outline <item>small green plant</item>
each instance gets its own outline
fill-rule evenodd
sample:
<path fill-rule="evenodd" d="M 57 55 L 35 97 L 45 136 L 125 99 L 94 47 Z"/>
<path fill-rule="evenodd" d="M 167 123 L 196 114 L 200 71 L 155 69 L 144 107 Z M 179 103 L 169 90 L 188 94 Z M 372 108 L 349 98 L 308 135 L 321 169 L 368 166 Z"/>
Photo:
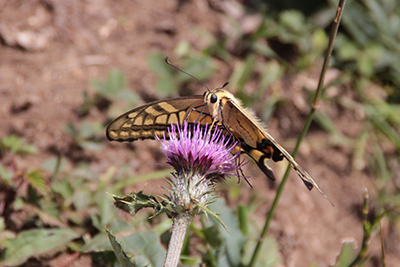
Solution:
<path fill-rule="evenodd" d="M 25 155 L 31 155 L 36 154 L 38 153 L 38 149 L 33 145 L 27 143 L 24 139 L 19 137 L 15 135 L 9 135 L 1 138 L 0 143 L 0 156 L 5 153 L 10 152 L 11 154 L 24 156 Z"/>
<path fill-rule="evenodd" d="M 15 162 L 15 158 L 17 155 L 23 157 L 38 154 L 38 149 L 33 145 L 28 143 L 22 138 L 18 137 L 14 135 L 10 135 L 0 138 L 0 157 L 1 161 L 0 166 L 0 177 L 3 183 L 7 186 L 11 187 L 16 188 L 21 181 L 25 181 L 38 190 L 45 193 L 46 189 L 44 183 L 44 178 L 42 173 L 39 169 L 34 169 L 26 171 L 22 171 L 18 169 L 17 163 Z"/>
<path fill-rule="evenodd" d="M 99 122 L 91 122 L 93 123 L 86 122 L 82 122 L 81 126 L 77 126 L 71 123 L 67 124 L 64 130 L 71 136 L 75 143 L 85 150 L 96 152 L 102 150 L 103 146 L 102 140 L 103 138 L 103 131 L 104 127 L 103 123 Z"/>

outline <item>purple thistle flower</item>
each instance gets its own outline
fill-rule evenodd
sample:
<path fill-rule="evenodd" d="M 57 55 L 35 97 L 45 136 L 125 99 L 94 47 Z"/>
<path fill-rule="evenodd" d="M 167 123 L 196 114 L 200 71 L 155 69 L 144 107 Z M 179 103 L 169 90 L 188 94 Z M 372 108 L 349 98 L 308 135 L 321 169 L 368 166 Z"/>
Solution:
<path fill-rule="evenodd" d="M 232 176 L 238 176 L 239 170 L 242 164 L 237 165 L 236 162 L 239 152 L 234 155 L 230 154 L 235 149 L 237 142 L 230 144 L 231 139 L 222 133 L 224 131 L 216 129 L 209 133 L 209 126 L 203 127 L 198 124 L 191 129 L 186 121 L 183 126 L 171 124 L 171 129 L 168 130 L 169 141 L 164 133 L 163 141 L 156 137 L 161 142 L 163 151 L 166 153 L 167 161 L 175 170 L 169 181 L 172 187 L 170 201 L 175 204 L 176 212 L 191 210 L 198 214 L 198 209 L 196 209 L 194 204 L 198 203 L 205 206 L 213 202 L 215 198 L 213 194 L 216 182 Z"/>

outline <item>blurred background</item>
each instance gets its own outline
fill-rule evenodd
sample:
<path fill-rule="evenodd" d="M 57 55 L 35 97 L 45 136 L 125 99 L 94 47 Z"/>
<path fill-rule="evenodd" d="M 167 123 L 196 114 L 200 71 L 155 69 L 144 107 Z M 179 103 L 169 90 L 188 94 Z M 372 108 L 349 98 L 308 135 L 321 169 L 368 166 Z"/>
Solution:
<path fill-rule="evenodd" d="M 114 207 L 109 193 L 124 194 L 143 189 L 148 194 L 161 195 L 166 184 L 161 178 L 168 177 L 170 169 L 157 141 L 140 141 L 128 144 L 107 142 L 104 130 L 111 119 L 128 110 L 150 101 L 187 95 L 202 95 L 206 89 L 187 75 L 177 72 L 163 61 L 167 55 L 175 65 L 198 78 L 211 88 L 219 87 L 228 81 L 227 89 L 255 111 L 275 139 L 291 152 L 306 120 L 315 93 L 332 22 L 336 12 L 337 1 L 326 0 L 244 1 L 184 0 L 177 1 L 80 0 L 60 1 L 46 0 L 14 1 L 0 0 L 0 266 L 119 266 L 104 230 L 104 226 L 112 230 L 128 254 L 137 261 L 138 266 L 161 266 L 169 237 L 170 221 L 165 215 L 148 220 L 152 211 L 142 211 L 134 218 Z M 309 192 L 296 174 L 292 172 L 272 222 L 257 266 L 328 266 L 334 264 L 344 241 L 350 259 L 359 253 L 363 237 L 362 209 L 365 189 L 369 191 L 369 212 L 364 225 L 386 212 L 373 231 L 365 266 L 394 266 L 399 263 L 400 163 L 400 7 L 397 0 L 353 0 L 346 4 L 319 108 L 309 131 L 301 146 L 297 160 L 314 178 L 334 203 L 334 208 L 315 190 Z M 185 265 L 230 266 L 247 265 L 287 164 L 270 162 L 278 181 L 270 182 L 254 163 L 250 162 L 243 169 L 253 187 L 233 179 L 218 188 L 221 198 L 214 207 L 229 228 L 230 234 L 210 219 L 198 218 L 192 224 L 183 252 Z M 383 241 L 385 254 L 381 252 Z"/>

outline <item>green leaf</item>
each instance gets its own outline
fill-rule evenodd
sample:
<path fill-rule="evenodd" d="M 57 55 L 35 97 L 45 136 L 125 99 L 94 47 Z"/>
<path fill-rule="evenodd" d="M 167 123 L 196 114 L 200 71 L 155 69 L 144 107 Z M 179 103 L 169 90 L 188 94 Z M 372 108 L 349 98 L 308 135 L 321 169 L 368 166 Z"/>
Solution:
<path fill-rule="evenodd" d="M 58 157 L 52 157 L 44 162 L 41 166 L 42 169 L 47 171 L 50 172 L 60 172 L 64 170 L 66 166 L 66 162 L 67 162 L 65 158 L 60 157 L 56 156 Z"/>
<path fill-rule="evenodd" d="M 180 41 L 176 47 L 175 46 L 174 53 L 175 55 L 181 58 L 182 57 L 186 56 L 190 54 L 190 50 L 191 46 L 189 41 L 187 40 L 184 40 Z"/>
<path fill-rule="evenodd" d="M 89 141 L 83 141 L 79 143 L 83 149 L 88 150 L 94 152 L 100 152 L 103 148 L 103 144 L 99 142 Z"/>
<path fill-rule="evenodd" d="M 400 149 L 400 135 L 396 131 L 382 116 L 378 115 L 378 113 L 375 109 L 375 107 L 371 105 L 365 104 L 365 109 L 369 117 L 369 118 L 376 128 L 376 129 L 380 130 L 383 134 L 387 136 L 396 147 L 399 151 Z"/>
<path fill-rule="evenodd" d="M 107 233 L 109 239 L 115 253 L 122 267 L 129 267 L 134 266 L 132 262 L 131 262 L 129 258 L 123 250 L 121 244 L 117 241 L 115 237 L 110 231 L 106 229 L 106 233 Z"/>
<path fill-rule="evenodd" d="M 163 266 L 166 254 L 166 251 L 160 242 L 160 238 L 158 234 L 153 231 L 145 231 L 137 233 L 127 236 L 123 236 L 117 239 L 123 244 L 124 251 L 133 255 L 135 255 L 135 263 L 141 266 L 155 266 L 153 267 Z"/>
<path fill-rule="evenodd" d="M 115 201 L 114 204 L 117 207 L 134 216 L 138 213 L 137 212 L 143 208 L 152 208 L 154 209 L 156 213 L 162 211 L 164 211 L 163 206 L 159 203 L 155 197 L 144 194 L 142 189 L 142 191 L 138 192 L 139 193 L 132 192 L 131 194 L 124 197 L 120 197 L 115 195 L 113 195 Z"/>
<path fill-rule="evenodd" d="M 280 248 L 277 242 L 274 238 L 270 237 L 264 237 L 264 240 L 260 250 L 263 252 L 257 257 L 257 261 L 254 266 L 262 266 L 267 267 L 284 266 L 282 261 L 280 252 Z M 252 241 L 246 243 L 245 252 L 243 256 L 243 262 L 250 262 L 251 257 L 253 252 L 256 245 L 256 239 L 252 239 Z"/>
<path fill-rule="evenodd" d="M 10 181 L 11 183 L 13 176 L 14 178 L 14 172 L 10 170 L 9 170 L 1 164 L 0 165 L 0 177 L 2 181 L 6 182 L 6 184 L 10 184 Z"/>
<path fill-rule="evenodd" d="M 101 122 L 97 121 L 89 123 L 87 122 L 83 122 L 80 128 L 80 130 L 79 137 L 83 139 L 89 139 L 96 135 L 102 135 L 104 131 L 104 126 Z"/>
<path fill-rule="evenodd" d="M 40 170 L 32 170 L 34 171 L 29 171 L 26 175 L 26 177 L 27 179 L 34 188 L 43 195 L 45 195 L 49 190 L 46 184 L 44 175 L 43 174 Z"/>
<path fill-rule="evenodd" d="M 69 122 L 65 127 L 65 132 L 72 136 L 73 138 L 77 138 L 79 133 L 79 132 L 76 126 L 73 124 Z"/>
<path fill-rule="evenodd" d="M 208 243 L 214 248 L 218 249 L 223 248 L 221 247 L 225 245 L 225 241 L 218 227 L 214 225 L 215 226 L 208 227 L 202 230 L 203 233 Z"/>
<path fill-rule="evenodd" d="M 108 99 L 113 99 L 117 97 L 119 93 L 125 90 L 129 90 L 124 86 L 126 86 L 126 82 L 124 74 L 119 70 L 117 69 L 112 69 L 108 74 L 108 79 L 106 83 L 102 81 L 98 80 L 94 80 L 90 82 L 90 85 L 97 91 L 98 95 L 99 95 Z"/>
<path fill-rule="evenodd" d="M 111 202 L 111 196 L 110 196 L 104 192 L 100 192 L 103 194 L 98 194 L 97 201 L 96 201 L 98 205 L 100 216 L 100 221 L 103 226 L 108 224 L 117 217 L 117 211 Z"/>
<path fill-rule="evenodd" d="M 104 96 L 109 91 L 108 88 L 108 84 L 102 81 L 98 80 L 94 80 L 89 82 L 90 86 L 92 86 L 97 92 L 99 94 Z"/>
<path fill-rule="evenodd" d="M 229 233 L 229 229 L 227 227 L 221 219 L 216 213 L 204 206 L 199 203 L 197 205 L 202 209 L 208 214 L 212 216 L 216 221 L 218 221 L 219 224 L 223 226 L 225 230 Z"/>
<path fill-rule="evenodd" d="M 13 154 L 14 153 L 22 146 L 23 141 L 24 140 L 14 135 L 9 135 L 11 136 L 4 136 L 1 140 L 2 145 L 6 150 L 10 150 Z"/>
<path fill-rule="evenodd" d="M 246 59 L 244 62 L 240 62 L 238 65 L 237 63 L 230 80 L 231 87 L 233 91 L 242 91 L 246 82 L 250 80 L 250 79 L 254 74 L 254 70 L 255 62 L 256 58 L 254 54 L 250 54 Z"/>
<path fill-rule="evenodd" d="M 183 66 L 183 70 L 188 73 L 200 80 L 205 80 L 212 76 L 215 72 L 215 70 L 213 62 L 210 56 L 202 55 L 198 55 L 200 56 L 189 57 L 191 58 L 186 59 Z M 186 74 L 182 73 L 178 73 L 178 80 L 185 82 L 184 81 L 192 80 L 192 78 Z"/>
<path fill-rule="evenodd" d="M 119 91 L 117 95 L 116 94 L 117 98 L 125 101 L 132 105 L 134 105 L 138 104 L 141 100 L 141 99 L 140 95 L 133 91 L 128 90 L 124 90 L 120 92 Z"/>
<path fill-rule="evenodd" d="M 296 33 L 300 33 L 304 31 L 305 25 L 305 18 L 303 14 L 301 12 L 293 10 L 288 10 L 290 11 L 284 11 L 280 14 L 279 18 L 279 22 L 292 31 Z"/>
<path fill-rule="evenodd" d="M 111 251 L 112 247 L 106 232 L 104 232 L 104 225 L 98 228 L 101 232 L 97 234 L 91 239 L 86 241 L 84 246 L 82 247 L 81 251 L 84 253 L 96 252 Z M 130 235 L 136 232 L 135 228 L 126 222 L 122 220 L 117 218 L 109 225 L 108 229 L 117 235 Z"/>
<path fill-rule="evenodd" d="M 147 62 L 149 66 L 150 69 L 161 77 L 173 77 L 173 68 L 166 63 L 165 60 L 165 55 L 163 55 L 159 53 L 152 53 L 154 54 L 150 54 L 147 58 Z"/>
<path fill-rule="evenodd" d="M 58 193 L 65 199 L 70 198 L 73 194 L 73 188 L 69 182 L 70 181 L 64 180 L 60 180 L 62 181 L 57 181 L 52 183 L 51 187 L 53 192 Z"/>
<path fill-rule="evenodd" d="M 83 187 L 79 189 L 75 188 L 75 190 L 72 199 L 73 202 L 75 207 L 78 211 L 82 211 L 87 209 L 87 208 L 92 204 L 88 202 L 88 199 L 91 199 L 92 194 L 89 190 L 88 188 Z"/>
<path fill-rule="evenodd" d="M 357 58 L 358 57 L 360 53 L 360 49 L 356 44 L 351 42 L 345 37 L 341 35 L 338 35 L 336 45 L 340 45 L 340 49 L 337 50 L 338 56 L 339 56 L 341 60 L 345 61 L 349 60 L 353 60 Z"/>
<path fill-rule="evenodd" d="M 54 227 L 66 227 L 66 223 L 61 220 L 66 219 L 64 218 L 60 218 L 59 210 L 57 209 L 58 207 L 52 202 L 49 203 L 43 199 L 42 198 L 41 204 L 39 209 L 35 205 L 31 205 L 35 213 L 40 219 L 40 221 L 45 223 L 46 225 L 50 225 Z"/>
<path fill-rule="evenodd" d="M 224 254 L 220 256 L 218 262 L 218 266 L 230 266 L 229 262 L 233 262 L 235 266 L 239 266 L 242 261 L 242 252 L 244 248 L 245 244 L 248 239 L 242 233 L 240 229 L 237 215 L 228 207 L 223 199 L 218 199 L 220 200 L 208 206 L 214 213 L 219 215 L 219 218 L 223 221 L 226 226 L 221 226 L 221 224 L 216 222 L 214 217 L 209 217 L 211 218 L 210 222 L 212 222 L 220 228 L 220 232 L 224 238 L 226 246 L 224 250 Z M 229 232 L 225 231 L 220 227 L 225 227 L 229 229 Z"/>
<path fill-rule="evenodd" d="M 353 240 L 346 240 L 342 242 L 341 246 L 340 251 L 333 266 L 334 267 L 347 267 L 352 262 L 355 257 L 357 253 L 356 248 L 356 242 Z"/>
<path fill-rule="evenodd" d="M 16 266 L 21 264 L 33 256 L 38 256 L 45 253 L 47 254 L 53 254 L 64 249 L 67 244 L 80 236 L 77 233 L 69 229 L 59 228 L 61 229 L 41 229 L 29 230 L 21 232 L 13 239 L 1 241 L 0 245 L 6 248 L 0 261 L 0 265 L 5 266 Z"/>
<path fill-rule="evenodd" d="M 125 79 L 124 75 L 121 71 L 117 69 L 114 69 L 110 71 L 108 75 L 109 94 L 116 95 L 116 94 L 124 89 L 125 89 L 126 82 Z"/>
<path fill-rule="evenodd" d="M 248 220 L 248 211 L 249 207 L 247 206 L 239 205 L 238 208 L 239 213 L 238 220 L 239 218 L 239 223 L 241 231 L 244 235 L 248 235 L 249 231 Z"/>
<path fill-rule="evenodd" d="M 156 88 L 157 92 L 160 96 L 165 97 L 169 96 L 178 91 L 178 87 L 173 77 L 169 76 L 161 76 L 157 82 L 156 84 Z"/>
<path fill-rule="evenodd" d="M 272 61 L 266 63 L 263 65 L 264 69 L 261 74 L 261 79 L 259 83 L 258 90 L 262 91 L 281 78 L 284 72 L 284 70 L 277 61 L 273 60 L 270 60 Z"/>
<path fill-rule="evenodd" d="M 324 29 L 316 29 L 314 33 L 313 33 L 311 37 L 311 41 L 313 45 L 314 49 L 316 49 L 320 52 L 324 51 L 326 49 L 328 42 L 328 38 L 326 32 L 325 33 Z"/>
<path fill-rule="evenodd" d="M 11 153 L 15 154 L 24 155 L 37 154 L 38 152 L 37 148 L 35 146 L 28 144 L 25 143 L 24 139 L 17 137 L 19 136 L 13 135 L 8 135 L 10 136 L 5 136 L 1 139 L 0 144 L 0 150 L 4 150 L 5 151 L 10 150 Z"/>
<path fill-rule="evenodd" d="M 36 146 L 29 144 L 23 144 L 23 146 L 19 149 L 17 153 L 21 155 L 34 155 L 38 153 L 38 150 Z"/>

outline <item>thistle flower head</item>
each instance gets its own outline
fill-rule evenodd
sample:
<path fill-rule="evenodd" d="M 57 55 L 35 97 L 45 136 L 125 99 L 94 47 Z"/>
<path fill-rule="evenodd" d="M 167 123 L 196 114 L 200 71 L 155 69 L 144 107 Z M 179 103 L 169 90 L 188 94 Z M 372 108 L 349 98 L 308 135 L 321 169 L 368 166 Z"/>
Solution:
<path fill-rule="evenodd" d="M 197 203 L 205 206 L 213 202 L 215 198 L 214 194 L 215 182 L 219 181 L 231 176 L 238 176 L 240 165 L 235 164 L 238 153 L 234 155 L 230 154 L 235 148 L 237 144 L 224 134 L 221 128 L 210 132 L 207 126 L 203 128 L 200 124 L 190 127 L 186 121 L 183 126 L 171 124 L 171 128 L 168 132 L 169 140 L 164 136 L 163 140 L 157 139 L 161 142 L 163 151 L 166 153 L 168 163 L 175 169 L 169 181 L 172 186 L 170 201 L 180 210 L 195 210 L 194 205 Z"/>

